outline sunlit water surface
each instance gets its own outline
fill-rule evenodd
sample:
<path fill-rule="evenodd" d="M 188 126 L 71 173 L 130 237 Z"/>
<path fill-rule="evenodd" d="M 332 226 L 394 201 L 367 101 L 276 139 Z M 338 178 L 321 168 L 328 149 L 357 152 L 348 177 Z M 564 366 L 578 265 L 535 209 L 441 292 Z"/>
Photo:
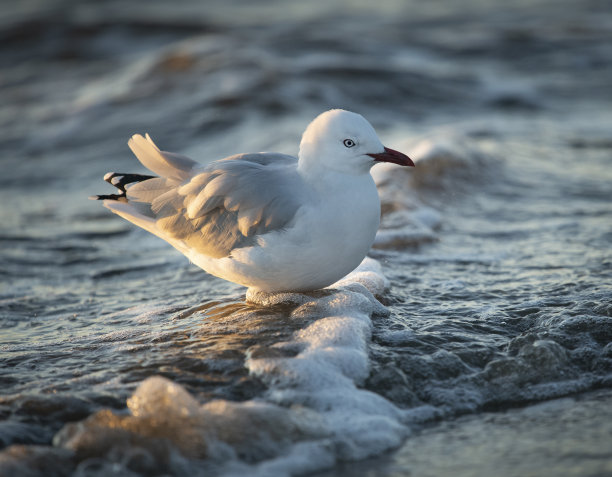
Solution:
<path fill-rule="evenodd" d="M 13 47 L 1 53 L 0 114 L 1 185 L 0 312 L 0 474 L 5 475 L 293 475 L 323 472 L 329 475 L 605 475 L 612 472 L 609 417 L 612 400 L 612 228 L 612 49 L 612 10 L 603 2 L 519 2 L 511 7 L 475 0 L 465 4 L 385 2 L 375 9 L 360 1 L 306 7 L 266 1 L 262 6 L 149 3 L 147 9 L 118 2 L 29 2 L 2 15 L 0 37 Z M 334 106 L 360 112 L 373 123 L 386 145 L 409 153 L 418 163 L 414 171 L 375 167 L 383 208 L 383 224 L 371 254 L 360 274 L 329 290 L 246 303 L 244 289 L 203 273 L 165 243 L 119 219 L 86 196 L 109 191 L 100 179 L 105 172 L 141 170 L 124 143 L 133 132 L 149 132 L 164 149 L 180 151 L 204 162 L 243 151 L 274 150 L 295 154 L 302 130 L 315 115 Z"/>

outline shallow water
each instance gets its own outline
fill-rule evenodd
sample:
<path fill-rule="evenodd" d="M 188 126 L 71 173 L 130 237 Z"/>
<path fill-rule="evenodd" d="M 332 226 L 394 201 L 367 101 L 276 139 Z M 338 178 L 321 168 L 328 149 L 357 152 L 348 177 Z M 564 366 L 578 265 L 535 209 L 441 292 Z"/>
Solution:
<path fill-rule="evenodd" d="M 612 10 L 603 2 L 516 2 L 508 7 L 485 1 L 433 3 L 382 2 L 375 8 L 356 2 L 247 6 L 235 3 L 172 5 L 150 1 L 145 8 L 123 2 L 28 2 L 0 14 L 0 35 L 6 47 L 0 55 L 0 148 L 3 166 L 0 238 L 0 445 L 0 474 L 17 475 L 149 475 L 153 474 L 302 475 L 321 471 L 349 475 L 451 475 L 449 455 L 467 455 L 460 462 L 463 476 L 494 468 L 502 475 L 551 475 L 550 462 L 559 454 L 565 466 L 555 466 L 554 475 L 606 475 L 612 456 L 602 445 L 612 384 L 611 192 L 612 120 Z M 416 169 L 374 168 L 383 206 L 383 224 L 370 257 L 358 274 L 330 290 L 245 303 L 245 289 L 205 274 L 160 240 L 122 221 L 85 197 L 108 189 L 100 178 L 108 170 L 140 170 L 124 142 L 134 132 L 149 132 L 164 149 L 180 151 L 202 161 L 244 151 L 271 150 L 295 154 L 301 132 L 316 114 L 336 106 L 360 112 L 373 123 L 384 143 L 417 159 Z M 509 445 L 525 435 L 539 443 L 514 454 Z M 498 436 L 495 453 L 478 435 Z M 571 415 L 560 432 L 555 410 Z M 599 449 L 595 458 L 582 452 L 590 446 Z"/>
<path fill-rule="evenodd" d="M 610 390 L 606 389 L 584 394 L 576 397 L 547 401 L 524 408 L 465 416 L 455 420 L 446 421 L 419 431 L 405 443 L 400 450 L 389 455 L 356 463 L 344 463 L 332 471 L 316 474 L 316 477 L 325 477 L 336 475 L 367 476 L 371 477 L 416 475 L 421 476 L 462 476 L 501 475 L 514 476 L 537 475 L 592 476 L 610 475 L 612 468 L 610 460 Z"/>

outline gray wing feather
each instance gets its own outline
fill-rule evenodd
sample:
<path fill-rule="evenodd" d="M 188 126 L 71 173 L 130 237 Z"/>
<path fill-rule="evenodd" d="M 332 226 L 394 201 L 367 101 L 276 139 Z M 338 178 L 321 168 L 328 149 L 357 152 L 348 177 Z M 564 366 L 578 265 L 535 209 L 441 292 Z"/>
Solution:
<path fill-rule="evenodd" d="M 155 220 L 156 226 L 166 237 L 182 241 L 191 249 L 203 254 L 217 258 L 229 255 L 233 249 L 256 244 L 256 236 L 283 228 L 291 221 L 300 206 L 302 198 L 297 194 L 300 189 L 300 180 L 296 169 L 297 159 L 291 156 L 273 153 L 258 153 L 233 156 L 198 168 L 188 163 L 180 163 L 183 167 L 188 166 L 190 173 L 188 178 L 181 180 L 178 174 L 164 169 L 165 177 L 152 179 L 133 185 L 127 189 L 128 200 L 150 204 L 150 215 Z M 163 159 L 169 154 L 164 152 Z"/>
<path fill-rule="evenodd" d="M 125 190 L 129 189 L 132 200 L 140 202 L 152 202 L 155 198 L 168 191 L 171 187 L 166 179 L 162 178 L 155 178 L 140 182 L 127 185 Z"/>

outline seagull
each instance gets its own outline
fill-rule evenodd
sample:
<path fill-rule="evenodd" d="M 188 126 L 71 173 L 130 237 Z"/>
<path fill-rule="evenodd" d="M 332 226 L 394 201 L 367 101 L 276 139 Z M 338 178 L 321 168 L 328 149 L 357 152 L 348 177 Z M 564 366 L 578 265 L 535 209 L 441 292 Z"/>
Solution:
<path fill-rule="evenodd" d="M 149 136 L 134 135 L 127 143 L 139 161 L 155 175 L 109 172 L 103 178 L 119 190 L 117 194 L 91 196 L 116 214 L 166 241 L 208 273 L 260 292 L 305 292 L 327 287 L 354 270 L 368 253 L 380 224 L 380 200 L 370 169 L 377 162 L 389 162 L 404 166 L 415 166 L 407 155 L 383 146 L 374 129 L 362 115 L 339 109 L 332 109 L 321 114 L 308 125 L 301 139 L 298 157 L 272 152 L 238 154 L 203 165 L 185 156 L 160 150 Z"/>

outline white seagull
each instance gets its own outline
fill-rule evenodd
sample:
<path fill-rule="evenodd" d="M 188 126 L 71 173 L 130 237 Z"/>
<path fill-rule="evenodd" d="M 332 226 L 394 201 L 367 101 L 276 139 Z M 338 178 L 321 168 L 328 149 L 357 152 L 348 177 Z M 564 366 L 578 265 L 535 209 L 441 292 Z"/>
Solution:
<path fill-rule="evenodd" d="M 160 150 L 148 136 L 134 135 L 128 144 L 141 163 L 160 177 L 135 174 L 107 173 L 104 178 L 119 190 L 119 194 L 92 196 L 118 215 L 165 240 L 208 273 L 259 291 L 274 292 L 316 290 L 332 284 L 356 268 L 367 254 L 374 240 L 380 221 L 380 201 L 370 170 L 376 162 L 389 162 L 405 166 L 415 166 L 408 156 L 383 146 L 372 126 L 359 114 L 335 108 L 321 114 L 310 123 L 302 136 L 298 158 L 280 153 L 251 153 L 235 155 L 203 165 L 181 155 Z"/>

